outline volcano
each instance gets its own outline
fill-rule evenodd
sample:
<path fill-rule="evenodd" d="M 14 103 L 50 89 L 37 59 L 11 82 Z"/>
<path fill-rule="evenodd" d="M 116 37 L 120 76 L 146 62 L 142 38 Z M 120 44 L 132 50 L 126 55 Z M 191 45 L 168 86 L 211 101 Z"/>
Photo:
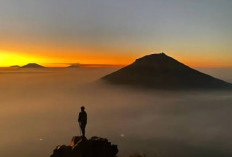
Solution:
<path fill-rule="evenodd" d="M 117 71 L 103 77 L 102 79 L 112 84 L 131 85 L 131 86 L 151 88 L 162 89 L 232 89 L 232 84 L 228 83 L 224 81 L 198 71 L 191 68 L 178 61 L 173 58 L 168 56 L 164 53 L 160 53 L 158 54 L 154 54 L 148 55 L 138 59 L 133 63 Z"/>
<path fill-rule="evenodd" d="M 21 67 L 22 68 L 31 68 L 35 69 L 40 68 L 46 68 L 38 64 L 34 63 L 30 63 L 28 64 Z"/>

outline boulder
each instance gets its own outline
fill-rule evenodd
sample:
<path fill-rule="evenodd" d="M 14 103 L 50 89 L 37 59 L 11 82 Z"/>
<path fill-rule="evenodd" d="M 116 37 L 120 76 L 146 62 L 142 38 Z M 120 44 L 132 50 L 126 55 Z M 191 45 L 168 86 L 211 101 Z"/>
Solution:
<path fill-rule="evenodd" d="M 61 145 L 63 146 L 57 146 L 50 157 L 116 157 L 118 150 L 117 145 L 114 145 L 110 143 L 107 139 L 98 137 L 93 137 L 89 139 L 88 139 L 84 137 L 76 136 L 72 138 L 71 143 L 69 146 Z"/>

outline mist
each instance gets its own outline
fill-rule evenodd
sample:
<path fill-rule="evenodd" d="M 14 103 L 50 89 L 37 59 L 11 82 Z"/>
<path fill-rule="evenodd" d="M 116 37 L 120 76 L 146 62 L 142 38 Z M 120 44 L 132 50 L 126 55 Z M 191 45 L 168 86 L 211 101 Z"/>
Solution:
<path fill-rule="evenodd" d="M 40 70 L 32 70 L 20 69 L 16 70 L 6 69 L 0 69 L 0 140 L 0 156 L 9 157 L 15 156 L 22 157 L 38 157 L 51 155 L 54 148 L 60 144 L 69 144 L 72 137 L 80 134 L 77 121 L 77 117 L 81 106 L 85 106 L 88 114 L 87 137 L 98 136 L 107 138 L 113 143 L 117 144 L 119 148 L 119 157 L 126 157 L 134 153 L 145 154 L 149 157 L 203 157 L 208 156 L 212 157 L 231 156 L 232 138 L 231 132 L 232 132 L 231 120 L 232 116 L 232 92 L 226 91 L 169 91 L 138 89 L 127 87 L 110 85 L 98 80 L 103 76 L 117 70 L 117 68 L 81 68 L 75 69 L 49 68 Z M 225 80 L 232 82 L 232 75 L 228 74 L 232 69 L 207 69 L 205 68 L 200 70 L 208 73 Z"/>

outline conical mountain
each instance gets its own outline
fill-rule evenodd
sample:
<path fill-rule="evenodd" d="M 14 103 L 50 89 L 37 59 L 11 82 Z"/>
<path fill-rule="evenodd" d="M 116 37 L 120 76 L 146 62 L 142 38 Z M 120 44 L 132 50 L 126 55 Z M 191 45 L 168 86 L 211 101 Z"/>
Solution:
<path fill-rule="evenodd" d="M 114 84 L 122 84 L 126 85 L 139 86 L 151 88 L 164 89 L 209 89 L 232 88 L 231 84 L 200 72 L 189 67 L 185 65 L 170 57 L 163 53 L 158 54 L 153 54 L 145 56 L 136 60 L 134 63 L 108 75 L 102 78 L 102 79 Z"/>
<path fill-rule="evenodd" d="M 46 68 L 36 63 L 30 63 L 21 67 L 22 68 L 36 68 L 34 69 L 39 68 Z"/>

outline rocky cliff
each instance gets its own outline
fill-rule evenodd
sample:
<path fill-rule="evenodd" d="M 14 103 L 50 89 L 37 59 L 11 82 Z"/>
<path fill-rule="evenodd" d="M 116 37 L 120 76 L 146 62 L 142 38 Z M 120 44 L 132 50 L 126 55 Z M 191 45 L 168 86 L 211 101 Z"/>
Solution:
<path fill-rule="evenodd" d="M 61 145 L 62 146 L 57 146 L 50 157 L 116 157 L 118 150 L 117 145 L 114 145 L 110 143 L 107 139 L 97 137 L 93 137 L 89 139 L 88 139 L 84 137 L 76 136 L 72 138 L 71 143 L 69 146 Z"/>

